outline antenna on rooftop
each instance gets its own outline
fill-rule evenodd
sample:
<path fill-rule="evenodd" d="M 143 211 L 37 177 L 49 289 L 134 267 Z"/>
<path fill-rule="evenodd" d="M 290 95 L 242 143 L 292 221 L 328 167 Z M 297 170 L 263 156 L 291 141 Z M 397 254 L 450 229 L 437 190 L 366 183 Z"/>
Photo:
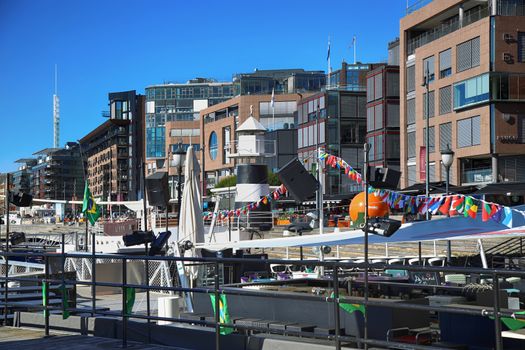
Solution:
<path fill-rule="evenodd" d="M 55 87 L 53 97 L 53 122 L 54 138 L 53 147 L 55 148 L 59 148 L 60 140 L 59 142 L 60 120 L 60 107 L 58 93 L 57 64 L 55 64 Z"/>

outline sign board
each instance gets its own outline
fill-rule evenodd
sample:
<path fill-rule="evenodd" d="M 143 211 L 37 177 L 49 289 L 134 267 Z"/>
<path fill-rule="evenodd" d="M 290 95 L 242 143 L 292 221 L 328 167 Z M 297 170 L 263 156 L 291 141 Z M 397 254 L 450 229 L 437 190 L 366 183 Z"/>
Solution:
<path fill-rule="evenodd" d="M 420 182 L 426 182 L 426 148 L 425 146 L 421 146 L 420 148 L 419 161 L 419 166 Z"/>
<path fill-rule="evenodd" d="M 429 285 L 439 285 L 440 281 L 439 274 L 438 272 L 420 271 L 409 271 L 409 282 L 414 284 Z"/>

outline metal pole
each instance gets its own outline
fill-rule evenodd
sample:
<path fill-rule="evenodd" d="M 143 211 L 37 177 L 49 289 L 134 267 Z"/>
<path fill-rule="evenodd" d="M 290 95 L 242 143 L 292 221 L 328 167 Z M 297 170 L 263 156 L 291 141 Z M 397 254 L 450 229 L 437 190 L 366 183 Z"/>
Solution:
<path fill-rule="evenodd" d="M 92 316 L 96 315 L 95 314 L 96 306 L 96 288 L 95 284 L 96 280 L 96 252 L 95 248 L 96 240 L 95 231 L 93 231 L 92 234 L 92 265 L 91 269 L 92 273 L 92 281 L 93 283 L 91 287 L 92 301 Z"/>
<path fill-rule="evenodd" d="M 44 308 L 45 330 L 45 337 L 49 336 L 49 312 L 48 308 L 49 298 L 49 282 L 48 284 L 49 276 L 49 262 L 47 254 L 47 252 L 44 258 L 45 260 L 45 277 L 43 283 L 44 290 L 43 291 Z"/>
<path fill-rule="evenodd" d="M 324 234 L 324 222 L 323 199 L 323 187 L 322 178 L 321 163 L 319 159 L 320 149 L 319 151 L 320 141 L 320 128 L 319 130 L 320 107 L 318 103 L 316 113 L 316 149 L 317 153 L 316 157 L 316 161 L 317 179 L 319 183 L 319 187 L 317 193 L 317 203 L 316 207 L 318 216 L 319 230 L 319 234 Z M 324 262 L 324 253 L 321 245 L 319 252 L 319 260 Z M 319 270 L 322 277 L 324 274 L 324 266 L 320 266 Z"/>
<path fill-rule="evenodd" d="M 335 328 L 335 344 L 336 350 L 341 350 L 341 343 L 339 339 L 340 335 L 340 325 L 339 302 L 339 286 L 338 271 L 338 267 L 337 263 L 334 263 L 333 268 L 333 272 L 334 294 L 334 306 Z"/>
<path fill-rule="evenodd" d="M 10 222 L 9 224 L 10 219 L 9 214 L 9 188 L 10 184 L 9 177 L 9 173 L 5 173 L 5 189 L 4 193 L 5 197 L 5 206 L 4 210 L 5 216 L 5 250 L 7 254 L 9 251 L 9 228 Z M 9 257 L 4 255 L 5 263 L 5 273 L 4 296 L 4 326 L 8 325 L 7 324 L 8 316 L 8 289 L 9 289 L 8 285 L 9 269 Z"/>
<path fill-rule="evenodd" d="M 365 200 L 364 223 L 364 256 L 365 264 L 364 287 L 364 299 L 365 303 L 364 324 L 364 338 L 365 342 L 368 340 L 368 301 L 369 293 L 368 286 L 369 288 L 368 281 L 369 264 L 368 257 L 368 170 L 369 154 L 370 146 L 367 142 L 364 145 L 364 167 L 363 171 L 364 175 L 364 186 Z M 365 349 L 368 349 L 368 343 L 365 343 Z"/>
<path fill-rule="evenodd" d="M 142 181 L 143 203 L 144 230 L 147 233 L 147 213 L 146 192 L 145 180 L 146 178 L 146 169 L 145 164 L 146 163 L 142 162 Z M 146 296 L 147 316 L 150 317 L 151 313 L 150 293 L 150 289 L 148 288 L 146 290 Z M 145 261 L 145 283 L 147 288 L 149 286 L 149 261 L 147 258 Z M 147 321 L 148 335 L 148 343 L 151 343 L 151 335 L 150 320 L 149 317 Z M 145 255 L 148 256 L 148 244 L 146 241 L 145 246 Z"/>
<path fill-rule="evenodd" d="M 182 165 L 181 163 L 178 167 L 178 176 L 177 193 L 178 213 L 178 225 L 180 225 L 180 220 L 181 204 L 182 188 L 181 190 L 182 172 Z M 182 164 L 182 159 L 181 162 Z"/>
<path fill-rule="evenodd" d="M 430 136 L 429 129 L 429 119 L 430 113 L 429 106 L 430 106 L 429 102 L 430 98 L 429 93 L 429 62 L 427 62 L 426 69 L 425 85 L 426 89 L 426 130 L 425 134 L 426 142 L 426 146 L 425 150 L 426 156 L 425 160 L 426 162 L 426 180 L 425 191 L 426 201 L 428 201 L 429 195 L 429 183 L 430 179 L 429 174 L 429 134 Z M 426 210 L 426 220 L 429 220 L 429 210 Z"/>
<path fill-rule="evenodd" d="M 122 317 L 122 347 L 127 349 L 127 286 L 126 288 L 127 280 L 127 264 L 126 266 L 127 259 L 123 258 L 122 261 Z"/>
<path fill-rule="evenodd" d="M 494 316 L 495 334 L 496 342 L 495 346 L 496 350 L 502 350 L 503 348 L 501 334 L 500 312 L 499 283 L 498 276 L 495 272 L 493 275 L 493 283 L 494 289 L 493 287 L 494 299 Z"/>
<path fill-rule="evenodd" d="M 219 291 L 219 266 L 218 259 L 215 263 L 215 275 L 214 277 L 215 281 L 214 285 L 215 303 L 214 307 L 215 311 L 215 346 L 216 350 L 220 350 L 220 325 L 219 327 L 220 319 L 220 303 L 219 296 L 220 298 Z"/>

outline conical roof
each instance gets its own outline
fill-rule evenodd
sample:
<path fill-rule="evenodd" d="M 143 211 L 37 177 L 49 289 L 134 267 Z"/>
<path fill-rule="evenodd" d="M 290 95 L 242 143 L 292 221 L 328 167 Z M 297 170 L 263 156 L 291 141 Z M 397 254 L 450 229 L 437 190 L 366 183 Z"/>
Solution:
<path fill-rule="evenodd" d="M 236 131 L 239 132 L 265 132 L 267 129 L 257 120 L 252 116 L 249 117 L 249 118 L 240 125 Z"/>

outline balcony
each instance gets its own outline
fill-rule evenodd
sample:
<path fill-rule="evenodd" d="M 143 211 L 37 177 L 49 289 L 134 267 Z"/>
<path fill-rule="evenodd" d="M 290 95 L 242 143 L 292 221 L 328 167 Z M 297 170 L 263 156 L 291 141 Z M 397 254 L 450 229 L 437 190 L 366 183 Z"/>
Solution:
<path fill-rule="evenodd" d="M 408 39 L 407 44 L 407 55 L 413 54 L 417 48 L 432 42 L 436 40 L 482 19 L 489 16 L 489 7 L 479 7 L 465 12 L 462 24 L 459 20 L 459 16 L 456 16 L 412 38 Z"/>
<path fill-rule="evenodd" d="M 225 146 L 226 155 L 233 158 L 248 157 L 272 157 L 276 155 L 276 141 L 272 140 L 257 139 L 254 134 L 249 136 L 242 136 L 242 139 L 235 141 Z"/>

